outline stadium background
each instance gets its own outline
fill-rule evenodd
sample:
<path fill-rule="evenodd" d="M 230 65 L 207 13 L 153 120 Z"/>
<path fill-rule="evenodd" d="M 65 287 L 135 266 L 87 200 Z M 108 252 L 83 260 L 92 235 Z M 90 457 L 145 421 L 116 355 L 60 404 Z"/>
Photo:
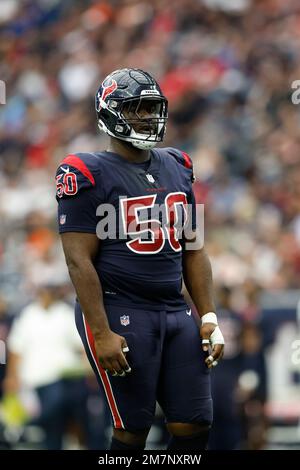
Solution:
<path fill-rule="evenodd" d="M 40 287 L 52 283 L 60 297 L 71 303 L 74 295 L 68 280 L 56 227 L 56 209 L 54 177 L 56 166 L 67 153 L 105 149 L 106 137 L 97 132 L 93 99 L 94 93 L 101 79 L 112 70 L 128 66 L 142 68 L 153 74 L 160 83 L 169 100 L 170 115 L 165 145 L 181 148 L 192 156 L 196 176 L 195 191 L 198 201 L 205 204 L 206 245 L 212 262 L 220 320 L 228 344 L 223 366 L 214 370 L 215 422 L 211 448 L 300 448 L 299 353 L 300 330 L 296 323 L 300 284 L 300 107 L 291 103 L 292 82 L 300 78 L 300 9 L 298 0 L 155 0 L 149 1 L 123 0 L 0 0 L 0 79 L 6 83 L 6 104 L 0 104 L 0 337 L 5 342 L 12 323 L 26 305 L 34 300 Z M 87 419 L 92 423 L 89 441 L 82 436 L 82 426 L 71 417 L 65 432 L 63 448 L 101 448 L 107 438 L 107 417 L 93 377 L 80 365 Z M 23 417 L 7 399 L 16 393 L 28 415 L 36 413 L 35 395 L 21 387 L 5 394 L 5 366 L 0 364 L 2 399 L 0 440 L 18 448 L 38 448 L 43 445 L 38 429 L 33 426 L 30 433 L 22 432 Z M 160 412 L 149 441 L 149 446 L 163 445 L 165 436 L 161 431 Z"/>

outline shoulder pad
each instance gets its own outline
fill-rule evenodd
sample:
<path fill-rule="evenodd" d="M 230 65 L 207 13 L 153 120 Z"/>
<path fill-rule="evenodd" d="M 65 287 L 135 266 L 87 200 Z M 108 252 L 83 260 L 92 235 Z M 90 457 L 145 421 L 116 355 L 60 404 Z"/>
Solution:
<path fill-rule="evenodd" d="M 89 164 L 89 160 L 92 155 L 86 154 L 70 154 L 61 161 L 56 173 L 56 197 L 59 198 L 73 196 L 83 189 L 95 186 L 96 184 L 94 176 Z"/>
<path fill-rule="evenodd" d="M 191 170 L 191 181 L 193 182 L 195 181 L 195 177 L 193 171 L 193 163 L 191 157 L 185 152 L 171 147 L 166 149 L 168 153 L 169 154 L 174 157 L 177 161 L 179 163 L 189 170 Z"/>

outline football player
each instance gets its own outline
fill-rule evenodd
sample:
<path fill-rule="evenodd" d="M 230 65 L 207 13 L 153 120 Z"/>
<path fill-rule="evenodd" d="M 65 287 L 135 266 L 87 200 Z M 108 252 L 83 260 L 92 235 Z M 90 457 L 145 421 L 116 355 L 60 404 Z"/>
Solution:
<path fill-rule="evenodd" d="M 154 417 L 156 401 L 160 404 L 165 416 L 170 438 L 168 449 L 201 450 L 206 448 L 212 417 L 212 403 L 210 387 L 210 369 L 217 365 L 223 353 L 224 340 L 218 325 L 212 293 L 212 277 L 210 263 L 204 248 L 187 250 L 183 231 L 178 226 L 187 224 L 188 206 L 192 206 L 191 217 L 192 231 L 196 231 L 195 204 L 192 187 L 193 176 L 192 161 L 186 153 L 173 148 L 154 148 L 164 137 L 168 114 L 168 103 L 158 84 L 151 75 L 139 69 L 124 69 L 115 71 L 105 78 L 96 95 L 96 110 L 99 128 L 110 136 L 109 148 L 102 152 L 69 154 L 61 163 L 56 173 L 59 230 L 70 275 L 77 294 L 75 313 L 77 327 L 90 362 L 106 397 L 111 412 L 113 427 L 111 450 L 143 449 Z M 185 284 L 201 319 L 198 325 L 182 295 L 182 279 Z M 103 236 L 103 219 L 108 227 L 108 232 Z M 155 214 L 154 207 L 161 209 Z"/>

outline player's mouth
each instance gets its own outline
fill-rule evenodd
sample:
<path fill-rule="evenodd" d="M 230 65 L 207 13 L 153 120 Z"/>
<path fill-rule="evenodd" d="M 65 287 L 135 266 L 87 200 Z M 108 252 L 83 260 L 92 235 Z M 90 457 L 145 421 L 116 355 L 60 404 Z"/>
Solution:
<path fill-rule="evenodd" d="M 144 124 L 137 124 L 139 125 L 135 125 L 134 128 L 136 132 L 146 134 L 154 134 L 156 131 L 156 126 L 153 124 L 148 124 L 142 125 Z"/>

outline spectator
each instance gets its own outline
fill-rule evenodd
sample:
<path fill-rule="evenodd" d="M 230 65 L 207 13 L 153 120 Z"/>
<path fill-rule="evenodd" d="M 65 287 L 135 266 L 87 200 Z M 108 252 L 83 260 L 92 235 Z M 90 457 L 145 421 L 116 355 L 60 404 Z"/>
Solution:
<path fill-rule="evenodd" d="M 239 360 L 241 352 L 241 345 L 239 340 L 243 325 L 242 318 L 232 309 L 231 302 L 232 290 L 224 286 L 218 290 L 218 315 L 220 327 L 223 329 L 226 339 L 226 347 L 223 359 L 223 363 L 219 370 L 216 369 L 212 375 L 212 390 L 214 405 L 214 423 L 210 438 L 209 448 L 213 450 L 227 450 L 238 449 L 241 443 L 242 437 L 242 425 L 234 393 L 238 383 L 239 371 Z"/>
<path fill-rule="evenodd" d="M 239 406 L 242 423 L 242 448 L 252 450 L 258 450 L 263 448 L 266 442 L 266 436 L 267 424 L 264 410 L 266 399 L 266 367 L 262 345 L 262 338 L 259 328 L 254 324 L 245 324 L 241 336 L 241 352 L 239 360 L 239 374 L 237 387 L 235 393 L 235 399 Z"/>
<path fill-rule="evenodd" d="M 74 328 L 73 312 L 70 306 L 58 299 L 55 280 L 44 280 L 37 293 L 37 300 L 24 308 L 19 317 L 15 320 L 8 338 L 9 364 L 4 384 L 5 393 L 15 393 L 25 389 L 35 390 L 38 398 L 40 410 L 38 416 L 33 417 L 30 424 L 39 425 L 45 432 L 45 449 L 62 449 L 64 431 L 70 419 L 76 419 L 86 431 L 88 426 L 86 405 L 87 393 L 84 377 L 87 367 L 84 362 L 82 350 L 78 335 Z"/>
<path fill-rule="evenodd" d="M 7 353 L 6 349 L 7 339 L 11 325 L 12 321 L 12 316 L 8 312 L 8 307 L 6 302 L 4 298 L 0 295 L 0 402 L 3 395 L 3 383 L 5 376 L 7 364 L 6 365 L 7 357 Z"/>

